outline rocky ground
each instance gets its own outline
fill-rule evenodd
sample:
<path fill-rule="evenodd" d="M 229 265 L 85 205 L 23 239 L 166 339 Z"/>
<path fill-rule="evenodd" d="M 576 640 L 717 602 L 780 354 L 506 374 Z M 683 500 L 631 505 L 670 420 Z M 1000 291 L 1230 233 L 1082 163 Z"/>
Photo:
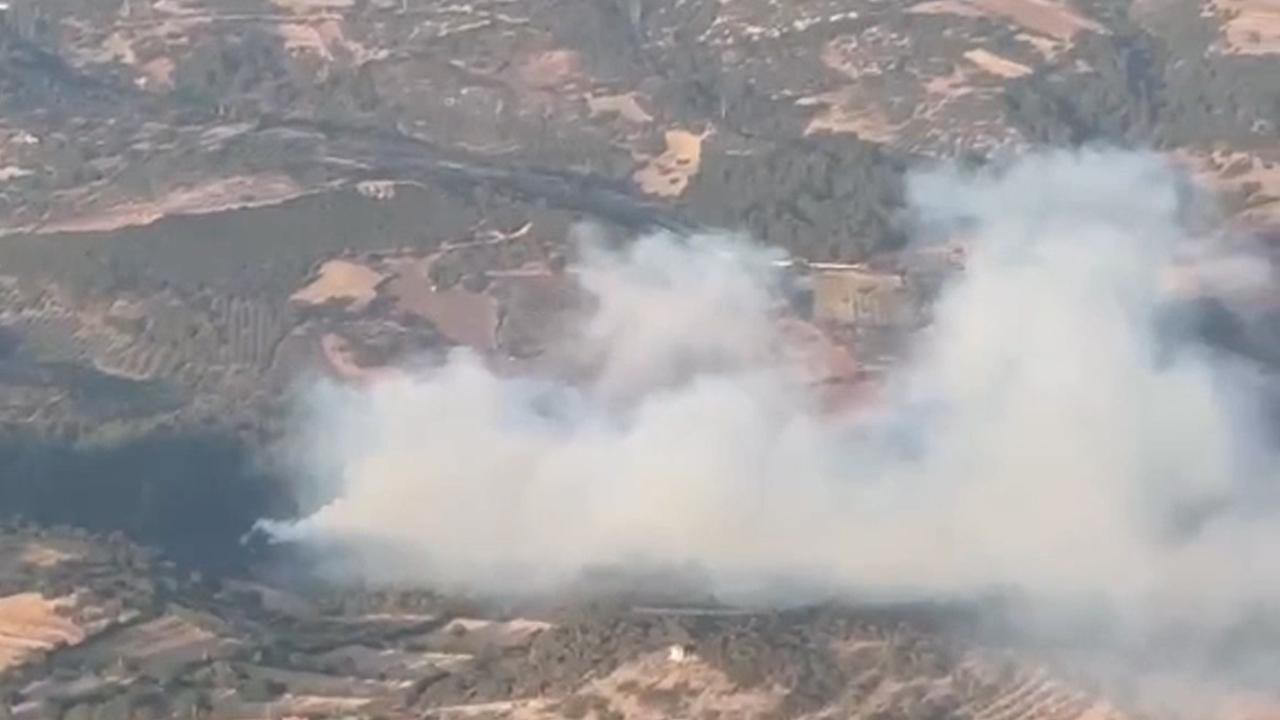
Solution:
<path fill-rule="evenodd" d="M 402 358 L 465 344 L 516 366 L 537 357 L 575 293 L 558 269 L 573 263 L 573 229 L 584 220 L 617 239 L 653 229 L 733 228 L 813 262 L 877 260 L 900 248 L 903 171 L 937 157 L 980 163 L 1039 144 L 1113 143 L 1161 150 L 1221 197 L 1223 213 L 1244 228 L 1268 228 L 1280 214 L 1280 9 L 1268 0 L 655 0 L 11 0 L 0 7 L 0 506 L 43 523 L 74 523 L 85 532 L 10 526 L 1 539 L 0 660 L 11 713 L 27 717 L 368 715 L 382 717 L 851 717 L 1102 718 L 1114 711 L 1083 689 L 1023 658 L 1014 663 L 960 642 L 935 620 L 837 608 L 778 614 L 684 615 L 614 603 L 596 610 L 466 608 L 422 593 L 313 598 L 244 580 L 250 564 L 236 541 L 260 515 L 287 512 L 289 502 L 255 452 L 275 437 L 291 383 L 314 372 L 358 383 Z M 161 548 L 180 565 L 169 567 L 122 538 L 86 534 L 116 531 Z"/>

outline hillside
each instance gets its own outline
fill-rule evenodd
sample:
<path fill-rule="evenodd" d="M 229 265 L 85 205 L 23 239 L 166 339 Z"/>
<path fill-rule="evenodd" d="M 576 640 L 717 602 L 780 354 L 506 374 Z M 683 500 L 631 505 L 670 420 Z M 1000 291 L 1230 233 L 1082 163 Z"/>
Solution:
<path fill-rule="evenodd" d="M 349 588 L 311 578 L 305 557 L 244 544 L 256 520 L 291 516 L 300 504 L 267 450 L 281 450 L 299 385 L 320 376 L 352 388 L 398 376 L 403 365 L 470 347 L 503 377 L 562 372 L 554 349 L 585 310 L 576 237 L 591 233 L 619 245 L 644 232 L 727 229 L 784 252 L 787 277 L 804 289 L 776 321 L 830 410 L 866 403 L 963 259 L 963 246 L 908 246 L 905 175 L 939 160 L 979 167 L 1043 146 L 1151 148 L 1182 168 L 1216 201 L 1214 216 L 1273 261 L 1280 208 L 1280 4 L 1271 0 L 622 0 L 11 0 L 0 2 L 0 506 L 12 520 L 0 535 L 0 718 L 162 717 L 707 718 L 1106 720 L 1154 716 L 1150 702 L 978 631 L 968 608 L 869 608 L 852 602 L 792 610 L 733 611 L 714 603 L 654 608 L 627 596 L 506 607 L 415 588 Z M 1220 306 L 1192 288 L 1215 343 L 1275 367 L 1274 293 Z M 1275 717 L 1266 698 L 1225 716 L 1245 720 Z M 1240 325 L 1226 310 L 1256 310 Z"/>

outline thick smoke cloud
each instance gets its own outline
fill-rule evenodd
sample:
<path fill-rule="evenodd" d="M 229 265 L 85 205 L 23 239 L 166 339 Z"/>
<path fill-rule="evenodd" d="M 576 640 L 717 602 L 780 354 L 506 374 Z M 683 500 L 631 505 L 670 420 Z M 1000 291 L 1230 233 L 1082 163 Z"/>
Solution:
<path fill-rule="evenodd" d="M 318 389 L 307 416 L 308 478 L 322 478 L 329 502 L 296 523 L 269 526 L 278 537 L 340 549 L 374 576 L 501 592 L 554 588 L 589 567 L 628 564 L 695 564 L 725 593 L 761 592 L 786 579 L 867 598 L 968 597 L 1006 588 L 1030 599 L 1034 607 L 1104 607 L 1151 623 L 1192 618 L 1202 628 L 1280 603 L 1280 568 L 1270 558 L 1280 541 L 1276 459 L 1266 436 L 1261 373 L 1198 345 L 1169 342 L 1158 321 L 1167 294 L 1163 273 L 1187 239 L 1185 185 L 1157 156 L 1100 152 L 1039 154 L 978 174 L 939 168 L 912 177 L 909 192 L 919 235 L 960 233 L 969 241 L 966 271 L 941 295 L 933 321 L 873 404 L 836 417 L 820 410 L 818 392 L 780 334 L 778 254 L 729 235 L 643 237 L 621 250 L 586 247 L 581 278 L 596 305 L 569 349 L 581 374 L 574 381 L 500 376 L 474 355 L 458 351 L 440 366 L 363 389 Z"/>

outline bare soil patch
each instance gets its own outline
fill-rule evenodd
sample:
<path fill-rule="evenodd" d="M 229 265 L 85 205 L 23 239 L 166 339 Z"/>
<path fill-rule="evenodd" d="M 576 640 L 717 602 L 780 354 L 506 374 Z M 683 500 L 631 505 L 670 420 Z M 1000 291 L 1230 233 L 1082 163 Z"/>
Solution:
<path fill-rule="evenodd" d="M 1103 33 L 1105 28 L 1070 8 L 1066 2 L 1051 0 L 937 0 L 912 6 L 908 12 L 928 14 L 950 14 L 971 17 L 995 17 L 1009 21 L 1029 31 L 1062 41 L 1069 41 L 1078 33 L 1084 31 Z"/>
<path fill-rule="evenodd" d="M 1008 81 L 1031 72 L 1029 67 L 989 51 L 970 48 L 965 52 L 956 51 L 956 63 L 912 62 L 901 69 L 886 63 L 909 47 L 912 41 L 908 33 L 895 31 L 836 36 L 825 45 L 821 54 L 822 64 L 850 79 L 844 86 L 798 99 L 798 106 L 820 108 L 810 118 L 805 134 L 853 134 L 865 141 L 934 154 L 943 147 L 991 148 L 1017 141 L 1017 133 L 1004 121 L 1006 109 L 999 90 Z M 887 91 L 889 81 L 895 84 L 893 91 Z"/>
<path fill-rule="evenodd" d="M 1280 222 L 1280 157 L 1223 149 L 1209 151 L 1182 150 L 1172 154 L 1173 160 L 1187 170 L 1202 185 L 1220 195 L 1227 210 L 1240 220 L 1262 224 Z"/>
<path fill-rule="evenodd" d="M 581 76 L 581 57 L 577 52 L 561 49 L 555 49 L 535 54 L 526 60 L 518 69 L 518 77 L 523 84 L 530 88 L 538 90 L 551 90 L 562 86 Z"/>
<path fill-rule="evenodd" d="M 42 233 L 77 232 L 101 232 L 148 225 L 167 216 L 180 215 L 196 215 L 279 204 L 304 193 L 304 189 L 287 176 L 276 174 L 245 175 L 216 179 L 176 188 L 151 200 L 129 202 L 92 209 L 42 223 L 36 228 L 0 228 L 0 232 L 6 231 L 32 230 Z"/>
<path fill-rule="evenodd" d="M 377 286 L 385 279 L 384 275 L 363 264 L 343 259 L 334 259 L 325 262 L 320 268 L 316 279 L 293 294 L 290 300 L 309 305 L 315 305 L 333 301 L 345 301 L 350 302 L 352 309 L 358 311 L 368 305 L 377 295 Z"/>
<path fill-rule="evenodd" d="M 19 665 L 37 654 L 58 647 L 78 644 L 85 639 L 85 631 L 64 614 L 70 599 L 47 599 L 35 592 L 27 592 L 0 598 L 0 672 Z"/>
<path fill-rule="evenodd" d="M 812 117 L 806 129 L 808 135 L 819 133 L 852 134 L 866 141 L 887 144 L 896 140 L 904 124 L 892 122 L 881 108 L 874 104 L 862 102 L 857 88 L 849 87 L 801 99 L 798 104 L 803 107 L 819 106 L 823 108 Z"/>
<path fill-rule="evenodd" d="M 964 57 L 984 71 L 1003 78 L 1010 79 L 1024 76 L 1032 73 L 1032 68 L 1016 62 L 982 48 L 976 48 L 964 53 Z"/>
<path fill-rule="evenodd" d="M 648 158 L 644 166 L 633 174 L 633 179 L 645 193 L 662 197 L 678 197 L 684 192 L 691 180 L 700 171 L 703 141 L 709 136 L 709 131 L 698 134 L 685 130 L 670 130 L 665 133 L 666 150 L 656 157 Z"/>
<path fill-rule="evenodd" d="M 588 109 L 591 117 L 615 115 L 628 122 L 638 125 L 648 124 L 654 120 L 653 116 L 639 103 L 636 93 L 623 93 L 625 94 L 591 96 L 587 98 Z"/>
<path fill-rule="evenodd" d="M 33 542 L 25 545 L 19 555 L 19 562 L 25 565 L 41 568 L 51 568 L 67 561 L 79 558 L 78 554 L 54 547 L 47 544 Z"/>
<path fill-rule="evenodd" d="M 499 319 L 498 305 L 494 299 L 481 292 L 472 292 L 459 285 L 437 290 L 430 276 L 431 259 L 425 259 L 403 260 L 393 263 L 395 276 L 387 285 L 387 292 L 394 300 L 397 308 L 427 320 L 442 334 L 452 342 L 484 351 L 492 351 L 496 346 L 496 335 Z"/>
<path fill-rule="evenodd" d="M 1210 0 L 1209 9 L 1222 20 L 1222 37 L 1226 51 L 1233 54 L 1252 55 L 1267 55 L 1280 53 L 1280 0 Z"/>
<path fill-rule="evenodd" d="M 343 10 L 354 6 L 354 0 L 271 0 L 272 4 L 282 9 L 299 14 L 305 14 L 324 11 L 329 12 Z"/>
<path fill-rule="evenodd" d="M 324 357 L 334 372 L 345 380 L 357 383 L 370 383 L 382 381 L 403 379 L 408 376 L 399 369 L 388 367 L 365 367 L 355 360 L 355 350 L 349 341 L 337 334 L 327 333 L 321 337 L 321 350 Z"/>

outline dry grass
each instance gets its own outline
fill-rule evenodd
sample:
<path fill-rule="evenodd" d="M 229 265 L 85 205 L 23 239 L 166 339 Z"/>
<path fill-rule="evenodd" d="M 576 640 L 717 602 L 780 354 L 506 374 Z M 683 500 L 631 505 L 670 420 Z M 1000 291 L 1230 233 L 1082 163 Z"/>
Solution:
<path fill-rule="evenodd" d="M 702 144 L 709 132 L 695 134 L 686 130 L 670 130 L 665 133 L 666 150 L 656 157 L 649 158 L 641 168 L 634 173 L 633 180 L 647 194 L 665 197 L 678 197 L 684 192 L 692 178 L 699 172 L 701 160 Z"/>
<path fill-rule="evenodd" d="M 1176 150 L 1172 155 L 1173 161 L 1184 168 L 1203 186 L 1223 196 L 1235 210 L 1238 219 L 1261 223 L 1280 223 L 1280 159 L 1269 159 L 1253 154 L 1226 149 L 1208 151 Z"/>
<path fill-rule="evenodd" d="M 499 718 L 510 720 L 557 720 L 563 717 L 555 710 L 557 703 L 550 699 L 542 698 L 509 700 L 432 708 L 431 715 L 440 720 L 495 720 Z"/>
<path fill-rule="evenodd" d="M 348 341 L 340 336 L 329 332 L 321 337 L 321 347 L 323 355 L 333 370 L 342 377 L 349 380 L 370 380 L 374 378 L 374 373 L 362 367 L 354 361 L 352 350 Z"/>
<path fill-rule="evenodd" d="M 806 135 L 821 133 L 842 134 L 852 134 L 864 140 L 877 143 L 888 144 L 898 138 L 904 124 L 891 122 L 885 113 L 877 105 L 860 101 L 860 94 L 856 87 L 848 87 L 801 99 L 798 104 L 802 106 L 819 106 L 823 108 L 812 117 L 806 128 Z"/>
<path fill-rule="evenodd" d="M 273 29 L 275 33 L 281 40 L 286 50 L 291 53 L 310 52 L 326 60 L 331 60 L 334 56 L 333 51 L 342 43 L 343 35 L 340 23 L 335 20 L 323 20 L 316 22 L 283 22 L 275 25 Z"/>
<path fill-rule="evenodd" d="M 1222 33 L 1226 51 L 1234 54 L 1261 55 L 1280 53 L 1280 0 L 1209 0 L 1209 9 L 1222 20 Z"/>
<path fill-rule="evenodd" d="M 354 0 L 271 0 L 272 4 L 283 10 L 299 14 L 309 14 L 319 12 L 330 12 L 343 10 L 354 6 Z"/>
<path fill-rule="evenodd" d="M 156 91 L 168 90 L 173 88 L 173 75 L 176 65 L 174 61 L 167 57 L 161 56 L 139 65 L 139 69 L 143 76 L 144 81 L 142 84 L 145 89 Z"/>
<path fill-rule="evenodd" d="M 974 18 L 987 16 L 987 12 L 964 0 L 928 0 L 908 7 L 908 12 L 919 14 L 947 14 Z"/>
<path fill-rule="evenodd" d="M 1028 31 L 1064 42 L 1069 41 L 1079 32 L 1088 31 L 1100 33 L 1105 32 L 1105 28 L 1075 11 L 1063 0 L 931 0 L 911 7 L 908 12 L 927 14 L 949 14 L 970 17 L 994 17 L 1009 21 Z"/>
<path fill-rule="evenodd" d="M 432 634 L 432 639 L 440 643 L 448 645 L 464 638 L 478 649 L 482 647 L 494 647 L 511 648 L 527 646 L 534 637 L 553 626 L 549 623 L 522 618 L 518 618 L 507 621 L 500 621 L 472 618 L 456 618 Z"/>
<path fill-rule="evenodd" d="M 41 568 L 50 568 L 67 561 L 77 559 L 80 555 L 43 544 L 33 542 L 25 545 L 20 552 L 19 561 L 24 565 Z"/>
<path fill-rule="evenodd" d="M 175 188 L 163 195 L 149 200 L 130 202 L 87 210 L 59 219 L 48 221 L 34 228 L 0 228 L 9 231 L 30 230 L 42 233 L 69 232 L 104 232 L 150 224 L 166 216 L 202 214 L 277 204 L 299 196 L 305 191 L 289 177 L 276 174 L 234 176 L 211 180 L 188 186 Z"/>
<path fill-rule="evenodd" d="M 621 666 L 607 676 L 585 682 L 573 697 L 589 700 L 589 705 L 607 708 L 611 715 L 629 720 L 666 720 L 670 718 L 732 718 L 744 720 L 774 716 L 782 702 L 783 693 L 775 688 L 746 689 L 735 684 L 721 671 L 695 656 L 679 661 L 671 659 L 665 650 L 642 656 Z M 556 720 L 567 717 L 600 718 L 599 712 L 587 711 L 583 714 L 565 712 L 563 699 L 531 698 L 434 708 L 431 713 L 442 720 L 467 720 L 471 718 L 502 718 L 508 720 Z"/>
<path fill-rule="evenodd" d="M 785 341 L 780 348 L 785 360 L 800 368 L 807 380 L 817 383 L 851 382 L 858 376 L 858 364 L 848 347 L 835 342 L 819 328 L 811 323 L 795 318 L 780 320 L 778 326 L 779 334 Z"/>
<path fill-rule="evenodd" d="M 745 688 L 738 686 L 721 671 L 696 656 L 688 657 L 683 661 L 673 661 L 665 650 L 643 656 L 625 664 L 609 675 L 589 684 L 584 691 L 607 700 L 609 705 L 630 720 L 661 720 L 670 717 L 764 718 L 777 711 L 783 699 L 782 690 L 767 687 Z M 658 701 L 670 697 L 669 703 Z"/>
<path fill-rule="evenodd" d="M 325 262 L 320 268 L 317 277 L 309 284 L 295 292 L 290 298 L 295 302 L 310 305 L 320 304 L 331 301 L 349 301 L 352 309 L 358 311 L 364 308 L 377 296 L 377 286 L 385 279 L 384 275 L 363 264 L 343 259 L 334 259 Z"/>
<path fill-rule="evenodd" d="M 128 629 L 112 640 L 110 646 L 113 652 L 122 657 L 143 659 L 180 650 L 184 648 L 208 645 L 218 640 L 218 636 L 177 616 L 165 616 Z"/>
<path fill-rule="evenodd" d="M 320 343 L 323 356 L 333 371 L 343 379 L 354 383 L 365 384 L 377 382 L 404 380 L 410 376 L 398 369 L 387 367 L 362 367 L 354 358 L 354 352 L 349 342 L 340 336 L 332 333 L 327 333 L 321 337 Z"/>
<path fill-rule="evenodd" d="M 0 598 L 0 672 L 21 664 L 37 654 L 62 646 L 76 645 L 86 638 L 85 631 L 60 611 L 70 604 L 70 599 L 47 599 L 37 593 L 29 592 Z"/>
<path fill-rule="evenodd" d="M 529 88 L 537 90 L 552 90 L 563 86 L 581 77 L 581 58 L 577 52 L 563 49 L 556 49 L 535 54 L 520 65 L 517 71 L 518 78 L 522 84 Z"/>
<path fill-rule="evenodd" d="M 1027 67 L 990 52 L 973 50 L 946 69 L 931 65 L 911 63 L 907 68 L 892 68 L 890 59 L 910 48 L 912 41 L 908 33 L 873 29 L 864 34 L 837 36 L 825 45 L 820 55 L 824 65 L 850 80 L 842 86 L 799 99 L 798 106 L 816 108 L 805 133 L 853 134 L 864 140 L 928 153 L 939 147 L 994 147 L 1016 140 L 1017 132 L 1003 120 L 1005 109 L 998 90 L 1006 80 L 1031 71 Z M 906 80 L 913 86 L 888 94 L 881 79 L 892 72 L 898 81 Z"/>
<path fill-rule="evenodd" d="M 1031 68 L 1003 57 L 997 54 L 981 48 L 975 48 L 964 53 L 964 57 L 982 70 L 1002 78 L 1011 79 L 1021 77 L 1031 73 Z"/>
<path fill-rule="evenodd" d="M 588 96 L 587 100 L 588 110 L 591 117 L 615 115 L 628 122 L 638 125 L 643 125 L 651 122 L 655 119 L 639 104 L 635 92 L 615 95 Z"/>
<path fill-rule="evenodd" d="M 357 697 L 343 697 L 308 695 L 289 695 L 253 708 L 257 712 L 231 711 L 230 717 L 259 718 L 283 718 L 288 720 L 308 718 L 364 717 L 361 712 L 374 703 L 374 699 Z"/>
<path fill-rule="evenodd" d="M 343 59 L 356 66 L 386 57 L 386 50 L 373 50 L 346 36 L 344 23 L 339 16 L 321 12 L 309 14 L 298 14 L 297 19 L 284 19 L 270 22 L 270 28 L 282 41 L 286 50 L 292 53 L 310 53 L 327 62 Z"/>
<path fill-rule="evenodd" d="M 123 4 L 115 22 L 97 27 L 68 18 L 63 22 L 69 30 L 68 52 L 73 62 L 79 65 L 118 63 L 135 69 L 137 86 L 150 91 L 161 91 L 173 88 L 172 75 L 176 63 L 186 49 L 197 43 L 198 36 L 211 32 L 221 23 L 255 24 L 278 36 L 288 51 L 312 53 L 326 61 L 342 58 L 357 64 L 386 56 L 383 52 L 372 51 L 345 36 L 343 13 L 354 6 L 354 0 L 273 0 L 259 11 L 234 11 L 212 1 L 147 0 Z M 139 55 L 149 58 L 146 62 L 139 62 Z"/>
<path fill-rule="evenodd" d="M 495 348 L 499 314 L 498 304 L 494 299 L 483 293 L 471 292 L 457 285 L 443 290 L 436 290 L 430 277 L 431 258 L 395 260 L 391 264 L 393 278 L 387 285 L 387 291 L 400 310 L 417 315 L 429 321 L 442 334 L 452 342 L 488 352 Z"/>

